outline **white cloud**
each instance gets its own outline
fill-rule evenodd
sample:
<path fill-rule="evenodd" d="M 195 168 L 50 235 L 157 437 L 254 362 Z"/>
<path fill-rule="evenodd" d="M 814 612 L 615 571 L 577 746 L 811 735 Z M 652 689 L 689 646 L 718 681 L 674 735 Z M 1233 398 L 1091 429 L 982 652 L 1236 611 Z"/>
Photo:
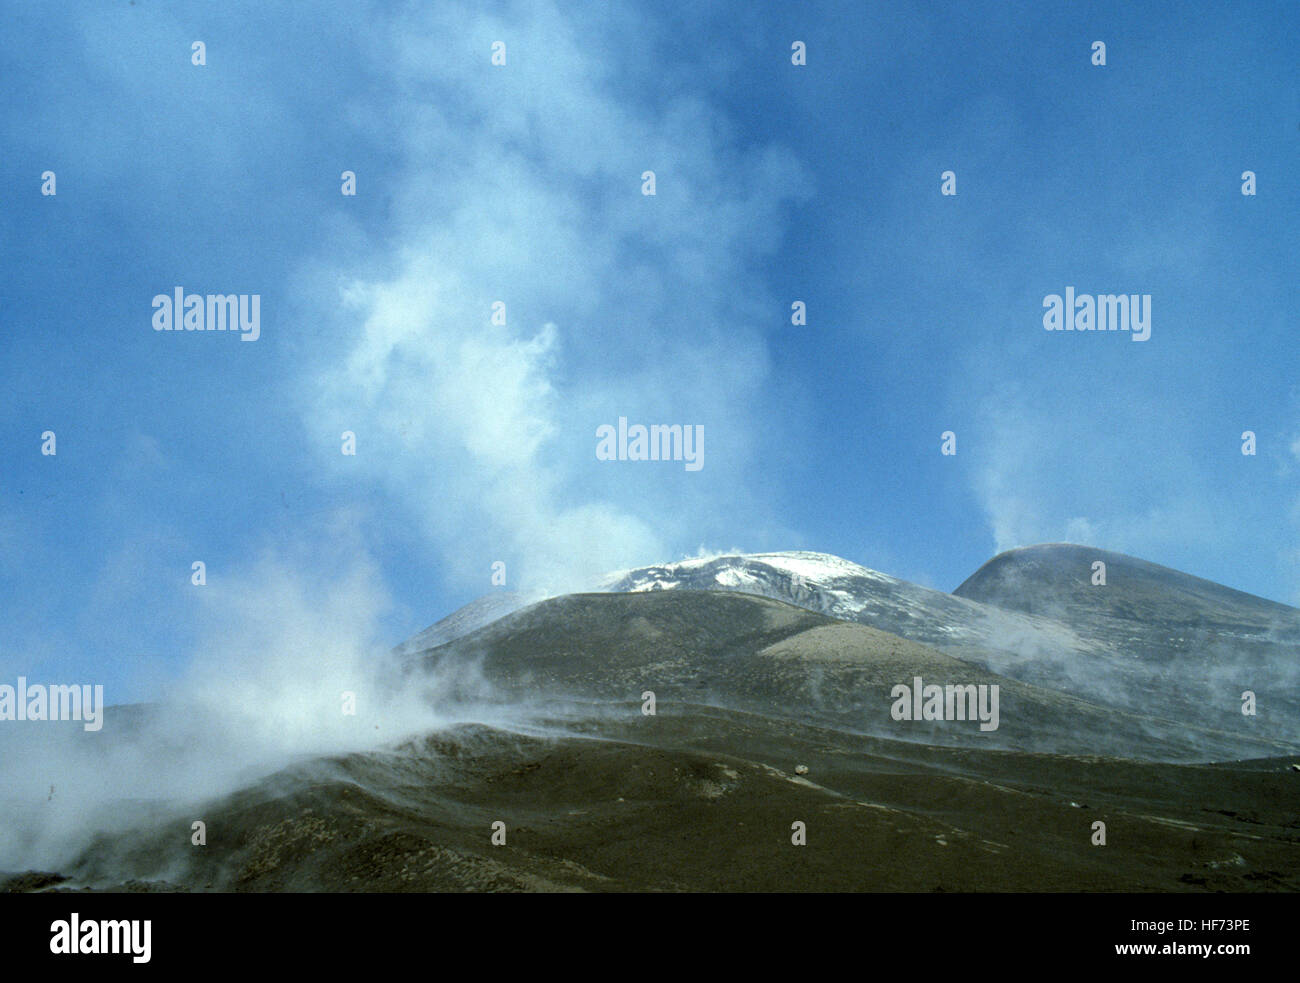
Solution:
<path fill-rule="evenodd" d="M 750 272 L 755 259 L 778 245 L 785 203 L 803 193 L 804 178 L 794 159 L 775 148 L 737 149 L 724 119 L 697 95 L 662 95 L 651 79 L 619 79 L 626 47 L 658 43 L 631 14 L 582 15 L 553 4 L 522 4 L 498 20 L 462 4 L 411 12 L 390 25 L 376 62 L 392 73 L 383 106 L 352 106 L 351 116 L 375 139 L 391 143 L 405 163 L 387 187 L 376 174 L 364 193 L 393 196 L 387 225 L 398 232 L 363 276 L 333 276 L 342 313 L 322 335 L 324 351 L 302 379 L 304 421 L 336 464 L 338 432 L 358 433 L 357 467 L 407 508 L 438 547 L 451 577 L 484 579 L 491 559 L 515 560 L 510 585 L 560 590 L 587 584 L 603 572 L 663 558 L 708 534 L 708 522 L 754 507 L 744 476 L 754 459 L 767 358 L 759 323 L 775 308 Z M 706 470 L 690 477 L 666 467 L 616 472 L 594 461 L 595 427 L 618 417 L 705 426 Z M 491 42 L 507 41 L 507 67 L 490 65 Z M 656 171 L 658 195 L 640 195 L 642 171 Z M 492 303 L 506 302 L 507 326 L 490 324 Z"/>

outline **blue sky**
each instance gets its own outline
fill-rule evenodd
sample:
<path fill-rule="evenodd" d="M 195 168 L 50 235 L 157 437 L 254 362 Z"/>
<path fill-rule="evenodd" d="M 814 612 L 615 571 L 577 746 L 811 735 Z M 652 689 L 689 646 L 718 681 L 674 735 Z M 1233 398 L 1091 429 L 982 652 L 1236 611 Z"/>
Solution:
<path fill-rule="evenodd" d="M 166 4 L 73 3 L 60 14 L 10 4 L 0 38 L 4 197 L 0 218 L 3 408 L 0 418 L 0 594 L 7 623 L 0 675 L 103 681 L 111 702 L 159 697 L 185 665 L 328 637 L 345 646 L 391 645 L 489 589 L 492 562 L 506 562 L 508 587 L 573 589 L 603 571 L 717 550 L 818 549 L 949 591 L 1001 548 L 1062 539 L 1126 552 L 1288 603 L 1300 602 L 1300 391 L 1295 370 L 1299 8 L 1293 3 L 690 4 L 669 15 L 656 4 Z M 1065 290 L 1152 295 L 1151 340 L 1043 331 L 1042 299 Z M 189 292 L 260 294 L 261 338 L 153 331 L 151 299 L 180 285 Z M 595 429 L 618 420 L 704 426 L 705 464 L 597 461 Z M 340 195 L 342 171 L 357 173 L 358 195 Z M 1258 195 L 1240 194 L 1242 171 L 1257 172 Z M 942 171 L 957 173 L 957 196 L 940 195 Z M 792 301 L 808 304 L 807 326 L 790 324 Z M 1241 455 L 1241 431 L 1257 433 L 1258 454 Z M 189 583 L 193 560 L 207 564 L 207 586 Z M 943 431 L 957 433 L 957 455 L 939 454 Z M 1107 43 L 1107 65 L 1090 64 L 1092 41 Z M 57 456 L 40 454 L 43 431 L 57 433 Z M 807 65 L 791 65 L 792 41 L 807 43 Z M 57 173 L 57 196 L 39 193 L 45 170 Z M 656 172 L 656 196 L 641 195 L 642 171 Z M 357 434 L 356 456 L 340 453 L 342 431 Z M 506 65 L 491 65 L 492 42 L 506 42 Z M 193 41 L 206 44 L 206 65 L 191 65 Z"/>

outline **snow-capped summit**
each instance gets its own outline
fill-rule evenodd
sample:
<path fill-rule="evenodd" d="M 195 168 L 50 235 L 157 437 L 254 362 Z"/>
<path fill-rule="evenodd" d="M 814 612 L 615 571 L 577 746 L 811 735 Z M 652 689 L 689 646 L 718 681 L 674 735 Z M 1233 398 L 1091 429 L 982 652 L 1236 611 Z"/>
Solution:
<path fill-rule="evenodd" d="M 903 583 L 897 579 L 834 555 L 811 551 L 785 551 L 768 553 L 718 555 L 685 559 L 676 562 L 639 568 L 610 575 L 603 588 L 610 591 L 634 591 L 686 587 L 690 589 L 706 589 L 710 586 L 763 594 L 775 586 L 779 587 L 775 597 L 818 587 L 829 590 L 835 583 L 848 579 L 877 581 L 883 583 Z"/>
<path fill-rule="evenodd" d="M 809 550 L 768 553 L 723 555 L 645 567 L 612 576 L 604 587 L 607 591 L 626 592 L 676 589 L 737 591 L 778 599 L 837 618 L 865 623 L 927 644 L 981 646 L 989 642 L 989 632 L 980 629 L 989 620 L 985 605 L 899 579 L 834 555 Z M 1018 634 L 1033 634 L 1036 626 L 1032 616 L 995 612 L 999 624 L 1008 618 L 1016 622 Z M 1041 627 L 1052 635 L 1053 646 L 1061 644 L 1060 627 L 1054 624 Z"/>

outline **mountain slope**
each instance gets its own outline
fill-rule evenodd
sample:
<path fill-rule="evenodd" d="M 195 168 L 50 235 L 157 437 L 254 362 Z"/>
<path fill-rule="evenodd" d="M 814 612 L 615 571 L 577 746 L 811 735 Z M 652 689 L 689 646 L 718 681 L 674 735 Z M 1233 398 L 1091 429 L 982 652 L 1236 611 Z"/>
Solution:
<path fill-rule="evenodd" d="M 1129 557 L 1082 547 L 1042 546 L 995 557 L 952 595 L 918 586 L 833 556 L 806 552 L 724 556 L 642 568 L 612 577 L 608 588 L 623 591 L 711 590 L 759 594 L 898 634 L 999 674 L 1129 712 L 1198 724 L 1240 735 L 1249 744 L 1255 737 L 1300 744 L 1300 611 Z M 1108 562 L 1108 588 L 1091 588 L 1089 579 L 1094 558 Z M 1242 715 L 1242 693 L 1253 692 L 1258 702 L 1256 717 Z"/>
<path fill-rule="evenodd" d="M 470 692 L 482 699 L 485 683 L 502 703 L 544 703 L 549 713 L 564 702 L 602 702 L 614 712 L 638 714 L 643 692 L 654 692 L 661 713 L 671 713 L 675 701 L 699 703 L 916 741 L 1040 752 L 1104 754 L 1168 759 L 1225 758 L 1285 753 L 1291 746 L 1242 729 L 1228 731 L 1147 713 L 1119 710 L 997 674 L 928 646 L 864 625 L 839 621 L 772 599 L 739 593 L 670 590 L 612 594 L 571 595 L 541 602 L 449 643 L 412 657 L 412 665 L 438 681 L 440 692 L 458 700 Z M 890 713 L 895 685 L 913 686 L 918 675 L 924 684 L 998 686 L 1001 699 L 997 729 L 983 729 L 972 720 L 896 721 Z"/>
<path fill-rule="evenodd" d="M 445 891 L 1003 891 L 1235 892 L 1300 890 L 1296 829 L 1300 783 L 1277 762 L 1206 766 L 950 749 L 876 739 L 694 704 L 668 716 L 599 721 L 597 733 L 522 734 L 474 725 L 433 733 L 387 749 L 307 762 L 197 809 L 166 812 L 128 835 L 101 838 L 62 871 L 0 876 L 0 890 L 126 890 L 400 892 Z M 203 850 L 190 845 L 191 816 L 203 815 L 214 835 Z M 1105 821 L 1112 837 L 1105 850 L 1090 845 L 1094 820 Z M 807 847 L 791 845 L 791 824 L 806 824 Z M 504 823 L 506 843 L 492 846 L 493 823 Z"/>
<path fill-rule="evenodd" d="M 1157 626 L 1204 637 L 1214 634 L 1249 639 L 1267 639 L 1281 644 L 1300 645 L 1300 610 L 1126 555 L 1074 544 L 1046 544 L 1003 552 L 986 563 L 953 592 L 957 596 L 1014 611 L 1071 623 L 1091 625 L 1090 634 L 1099 635 L 1124 623 L 1132 630 Z M 1093 584 L 1093 569 L 1096 562 L 1105 564 L 1105 584 Z M 1180 639 L 1175 635 L 1162 641 L 1174 643 Z"/>
<path fill-rule="evenodd" d="M 395 647 L 394 653 L 400 655 L 437 646 L 469 633 L 503 617 L 528 603 L 528 599 L 516 592 L 496 591 L 484 595 L 458 609 Z"/>
<path fill-rule="evenodd" d="M 1264 736 L 1108 707 L 992 673 L 931 646 L 750 593 L 674 589 L 554 597 L 443 644 L 409 653 L 394 671 L 391 684 L 405 695 L 426 697 L 428 726 L 380 748 L 303 760 L 204 801 L 122 802 L 91 813 L 69 799 L 80 790 L 13 789 L 48 812 L 59 804 L 88 834 L 51 869 L 0 874 L 0 890 L 432 891 L 827 890 L 922 891 L 1296 891 L 1300 779 Z M 999 686 L 999 727 L 985 732 L 972 720 L 893 720 L 891 687 L 917 675 L 931 683 Z M 389 726 L 381 700 L 363 708 L 363 726 Z M 1234 756 L 1249 753 L 1254 759 L 1207 765 L 1158 759 Z M 207 823 L 208 845 L 191 844 L 194 817 Z M 1106 850 L 1091 845 L 1097 820 L 1110 831 Z M 449 726 L 446 702 L 473 723 Z M 806 827 L 806 849 L 790 841 L 796 823 Z M 656 713 L 643 713 L 648 689 L 655 693 Z"/>

